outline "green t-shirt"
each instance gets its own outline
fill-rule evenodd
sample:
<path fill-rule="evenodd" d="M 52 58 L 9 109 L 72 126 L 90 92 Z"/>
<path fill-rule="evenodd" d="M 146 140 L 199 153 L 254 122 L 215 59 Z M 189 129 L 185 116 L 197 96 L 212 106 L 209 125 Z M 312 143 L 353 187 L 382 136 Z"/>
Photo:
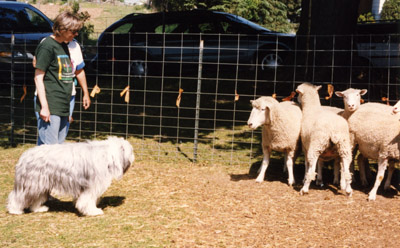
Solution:
<path fill-rule="evenodd" d="M 47 37 L 39 44 L 35 51 L 36 61 L 36 68 L 45 72 L 44 81 L 45 90 L 51 116 L 52 115 L 65 116 L 69 116 L 69 106 L 72 90 L 73 80 L 74 76 L 72 64 L 69 55 L 67 43 L 59 43 L 51 37 Z M 40 102 L 37 98 L 36 111 L 40 113 Z"/>

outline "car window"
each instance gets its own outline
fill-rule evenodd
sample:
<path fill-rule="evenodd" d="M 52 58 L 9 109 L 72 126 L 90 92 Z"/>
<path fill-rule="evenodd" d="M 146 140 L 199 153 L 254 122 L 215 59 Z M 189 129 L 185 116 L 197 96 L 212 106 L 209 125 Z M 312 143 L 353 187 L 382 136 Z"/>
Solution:
<path fill-rule="evenodd" d="M 178 33 L 176 32 L 177 28 L 179 25 L 178 23 L 174 23 L 172 24 L 165 24 L 165 33 Z M 160 25 L 155 28 L 155 33 L 162 33 L 163 31 L 163 25 Z"/>
<path fill-rule="evenodd" d="M 113 30 L 114 33 L 125 34 L 129 33 L 133 25 L 132 23 L 126 23 L 122 25 Z"/>
<path fill-rule="evenodd" d="M 198 29 L 199 29 L 201 33 L 217 33 L 219 32 L 218 28 L 213 24 L 215 23 L 210 23 L 206 22 L 208 23 L 199 23 L 198 25 Z"/>
<path fill-rule="evenodd" d="M 50 26 L 48 22 L 40 15 L 32 10 L 28 8 L 25 8 L 26 17 L 27 17 L 29 23 L 31 24 L 29 30 L 27 26 L 27 29 L 24 31 L 29 32 L 35 31 L 40 32 L 50 32 L 52 31 Z"/>
<path fill-rule="evenodd" d="M 19 20 L 18 13 L 15 11 L 11 9 L 5 8 L 1 8 L 0 6 L 0 30 L 3 31 L 9 31 L 7 32 L 14 31 L 20 31 L 19 29 L 23 27 L 18 27 Z"/>
<path fill-rule="evenodd" d="M 219 33 L 219 28 L 213 23 L 206 22 L 204 23 L 179 23 L 165 24 L 165 33 Z M 160 25 L 155 28 L 155 33 L 162 33 L 162 25 Z"/>
<path fill-rule="evenodd" d="M 4 8 L 0 8 L 0 30 L 5 31 L 23 32 L 27 33 L 44 32 L 52 32 L 51 27 L 49 23 L 41 16 L 37 13 L 27 8 L 21 9 L 18 11 L 12 9 Z"/>
<path fill-rule="evenodd" d="M 237 33 L 237 28 L 233 25 L 231 24 L 233 23 L 224 22 L 219 23 L 221 24 L 222 32 L 225 34 L 237 34 L 238 32 Z"/>

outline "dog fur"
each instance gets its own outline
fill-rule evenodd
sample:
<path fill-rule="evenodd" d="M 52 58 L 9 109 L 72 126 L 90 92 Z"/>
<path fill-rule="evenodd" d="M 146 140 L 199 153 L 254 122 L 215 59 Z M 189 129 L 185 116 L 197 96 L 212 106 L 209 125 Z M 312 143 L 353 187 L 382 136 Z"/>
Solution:
<path fill-rule="evenodd" d="M 113 179 L 120 179 L 130 166 L 134 160 L 133 148 L 130 143 L 122 138 L 114 137 L 109 137 L 105 140 L 99 141 L 91 141 L 76 143 L 68 143 L 52 145 L 45 145 L 37 146 L 28 150 L 23 153 L 18 162 L 15 169 L 15 176 L 14 189 L 9 195 L 7 209 L 10 214 L 20 214 L 24 213 L 24 209 L 29 209 L 33 212 L 44 212 L 48 211 L 48 207 L 43 205 L 52 191 L 65 195 L 69 195 L 74 198 L 75 206 L 82 215 L 100 215 L 104 212 L 96 206 L 101 196 L 111 184 Z"/>

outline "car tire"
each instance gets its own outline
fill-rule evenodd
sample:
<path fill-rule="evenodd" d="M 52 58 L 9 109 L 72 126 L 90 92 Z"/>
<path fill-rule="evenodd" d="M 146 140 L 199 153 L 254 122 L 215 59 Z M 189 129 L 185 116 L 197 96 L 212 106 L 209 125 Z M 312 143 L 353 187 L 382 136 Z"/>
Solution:
<path fill-rule="evenodd" d="M 147 65 L 145 61 L 143 60 L 133 60 L 130 65 L 130 75 L 138 77 L 147 76 Z"/>
<path fill-rule="evenodd" d="M 284 61 L 282 57 L 280 55 L 273 51 L 267 51 L 260 53 L 258 57 L 258 61 L 259 69 L 261 69 L 261 71 L 265 71 L 272 70 L 276 69 L 279 65 L 282 65 Z"/>

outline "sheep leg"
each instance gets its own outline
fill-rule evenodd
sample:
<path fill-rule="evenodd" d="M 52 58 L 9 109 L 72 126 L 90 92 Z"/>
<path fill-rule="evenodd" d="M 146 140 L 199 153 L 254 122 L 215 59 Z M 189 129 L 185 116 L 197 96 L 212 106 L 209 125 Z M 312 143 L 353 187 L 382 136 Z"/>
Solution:
<path fill-rule="evenodd" d="M 352 187 L 351 189 L 352 176 L 350 172 L 350 166 L 352 158 L 351 157 L 342 157 L 341 160 L 341 172 L 342 170 L 340 183 L 341 185 L 341 189 L 346 191 L 345 192 L 349 195 L 347 196 L 352 196 L 352 191 L 353 193 Z"/>
<path fill-rule="evenodd" d="M 308 161 L 306 153 L 304 156 L 305 162 L 305 166 L 304 164 L 305 168 L 305 171 L 303 180 L 303 184 L 304 184 L 306 180 L 306 176 L 308 171 L 309 166 Z"/>
<path fill-rule="evenodd" d="M 318 159 L 317 166 L 317 176 L 316 185 L 321 186 L 322 188 L 323 184 L 323 180 L 322 171 L 324 163 L 325 162 L 320 159 Z"/>
<path fill-rule="evenodd" d="M 387 158 L 381 158 L 381 156 L 378 160 L 378 171 L 376 177 L 375 183 L 373 188 L 369 193 L 369 195 L 368 200 L 371 201 L 376 200 L 376 194 L 379 186 L 380 186 L 382 179 L 383 181 L 385 171 L 387 167 L 388 163 L 388 162 Z"/>
<path fill-rule="evenodd" d="M 294 152 L 290 152 L 285 155 L 286 160 L 285 163 L 285 164 L 287 168 L 288 172 L 288 182 L 289 186 L 291 186 L 295 183 L 293 171 L 293 167 L 294 159 L 293 161 L 294 156 Z"/>
<path fill-rule="evenodd" d="M 283 169 L 283 171 L 285 174 L 288 169 L 287 166 L 287 162 L 289 158 L 287 157 L 289 156 L 288 153 L 285 153 L 284 156 L 285 163 Z"/>
<path fill-rule="evenodd" d="M 333 184 L 338 185 L 339 183 L 339 175 L 341 166 L 340 164 L 340 160 L 336 158 L 334 161 L 334 175 Z"/>
<path fill-rule="evenodd" d="M 395 170 L 394 162 L 390 161 L 392 162 L 389 162 L 388 173 L 387 179 L 386 179 L 384 187 L 384 190 L 388 190 L 390 188 L 391 182 L 392 177 Z"/>
<path fill-rule="evenodd" d="M 303 186 L 301 190 L 300 191 L 300 195 L 302 195 L 308 193 L 309 188 L 311 181 L 315 180 L 316 174 L 316 167 L 318 160 L 318 156 L 308 156 L 310 158 L 308 161 L 309 164 L 308 169 L 305 176 L 305 181 Z"/>
<path fill-rule="evenodd" d="M 359 154 L 357 158 L 357 160 L 359 171 L 361 183 L 361 185 L 365 187 L 366 186 L 368 185 L 368 182 L 366 174 L 366 160 L 362 154 Z"/>
<path fill-rule="evenodd" d="M 256 179 L 256 182 L 260 183 L 264 181 L 266 171 L 268 167 L 270 159 L 270 149 L 267 147 L 263 146 L 263 158 L 261 168 L 259 172 L 259 174 Z"/>

